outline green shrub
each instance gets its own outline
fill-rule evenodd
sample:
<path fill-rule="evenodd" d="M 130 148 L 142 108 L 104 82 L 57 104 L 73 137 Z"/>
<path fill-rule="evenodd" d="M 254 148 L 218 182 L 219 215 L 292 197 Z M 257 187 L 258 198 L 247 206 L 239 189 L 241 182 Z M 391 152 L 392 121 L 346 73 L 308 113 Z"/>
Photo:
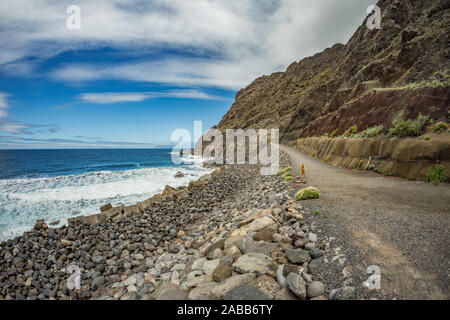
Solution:
<path fill-rule="evenodd" d="M 304 200 L 315 199 L 320 197 L 320 193 L 319 190 L 313 187 L 309 187 L 299 190 L 295 196 L 296 200 L 299 201 Z"/>
<path fill-rule="evenodd" d="M 378 125 L 380 126 L 373 126 L 375 127 L 368 128 L 361 132 L 355 135 L 355 137 L 360 138 L 369 138 L 374 137 L 379 135 L 383 132 L 384 126 L 382 125 Z"/>
<path fill-rule="evenodd" d="M 419 136 L 423 131 L 427 122 L 430 117 L 419 114 L 415 120 L 411 119 L 405 119 L 405 112 L 401 111 L 392 121 L 392 126 L 389 130 L 389 136 L 398 136 L 402 138 L 410 136 Z"/>
<path fill-rule="evenodd" d="M 329 156 L 326 156 L 323 160 L 324 163 L 328 163 L 330 159 L 331 155 L 327 155 Z"/>
<path fill-rule="evenodd" d="M 430 136 L 425 136 L 424 139 L 425 141 L 429 141 L 430 140 Z"/>
<path fill-rule="evenodd" d="M 435 128 L 434 132 L 438 133 L 447 132 L 448 128 L 447 124 L 443 122 L 438 122 L 435 127 Z"/>
<path fill-rule="evenodd" d="M 288 172 L 292 170 L 292 167 L 288 167 L 283 169 L 278 170 L 278 172 L 274 175 L 278 176 L 281 176 Z"/>
<path fill-rule="evenodd" d="M 360 160 L 358 164 L 358 168 L 361 169 L 363 168 L 364 164 L 364 160 Z"/>
<path fill-rule="evenodd" d="M 351 137 L 357 133 L 357 126 L 355 125 L 350 127 L 341 135 L 344 137 Z"/>
<path fill-rule="evenodd" d="M 436 165 L 438 166 L 432 166 L 428 168 L 426 174 L 426 181 L 432 184 L 437 184 L 441 183 L 446 182 L 447 178 L 447 172 L 444 166 L 440 165 Z"/>
<path fill-rule="evenodd" d="M 284 173 L 282 177 L 284 180 L 289 181 L 294 179 L 294 177 L 292 173 L 290 172 L 286 172 L 288 173 Z"/>
<path fill-rule="evenodd" d="M 367 168 L 367 170 L 371 171 L 375 169 L 375 165 L 374 164 L 370 164 Z"/>

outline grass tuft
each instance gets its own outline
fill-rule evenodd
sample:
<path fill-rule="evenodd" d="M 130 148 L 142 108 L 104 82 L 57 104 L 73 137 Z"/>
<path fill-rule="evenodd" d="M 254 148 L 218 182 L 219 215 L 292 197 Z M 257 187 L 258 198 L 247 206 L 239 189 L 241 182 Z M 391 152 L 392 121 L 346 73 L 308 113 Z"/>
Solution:
<path fill-rule="evenodd" d="M 430 117 L 419 114 L 416 119 L 405 119 L 405 113 L 403 109 L 392 121 L 392 126 L 389 130 L 389 136 L 397 136 L 402 138 L 410 136 L 419 136 L 423 131 Z"/>
<path fill-rule="evenodd" d="M 444 166 L 440 165 L 436 165 L 438 166 L 432 166 L 427 169 L 426 175 L 426 179 L 429 183 L 437 185 L 437 184 L 446 182 L 447 178 L 447 172 Z"/>

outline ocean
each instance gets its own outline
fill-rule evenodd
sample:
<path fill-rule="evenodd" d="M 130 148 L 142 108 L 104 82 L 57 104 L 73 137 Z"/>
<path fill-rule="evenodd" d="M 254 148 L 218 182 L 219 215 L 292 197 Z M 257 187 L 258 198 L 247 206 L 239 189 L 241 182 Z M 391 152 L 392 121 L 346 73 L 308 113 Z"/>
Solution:
<path fill-rule="evenodd" d="M 45 219 L 47 224 L 60 220 L 58 227 L 67 223 L 67 218 L 98 213 L 100 206 L 110 203 L 114 206 L 119 204 L 130 205 L 148 198 L 163 191 L 164 187 L 168 184 L 174 187 L 185 185 L 211 171 L 202 167 L 203 160 L 189 155 L 181 158 L 182 164 L 172 163 L 172 149 L 91 149 L 87 150 L 0 150 L 0 241 L 13 238 L 32 228 L 37 219 Z M 181 178 L 173 177 L 179 170 L 186 175 Z"/>

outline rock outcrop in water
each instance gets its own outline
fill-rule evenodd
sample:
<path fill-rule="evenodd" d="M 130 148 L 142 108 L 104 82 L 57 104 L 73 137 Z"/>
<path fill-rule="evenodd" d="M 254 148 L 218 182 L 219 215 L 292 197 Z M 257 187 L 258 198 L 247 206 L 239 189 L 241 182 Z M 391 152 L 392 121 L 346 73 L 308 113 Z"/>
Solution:
<path fill-rule="evenodd" d="M 338 44 L 315 55 L 291 64 L 285 72 L 278 72 L 268 76 L 262 76 L 236 94 L 236 101 L 218 125 L 218 129 L 237 128 L 280 128 L 281 141 L 286 142 L 295 140 L 301 137 L 318 136 L 326 134 L 339 135 L 355 124 L 360 130 L 382 124 L 386 133 L 393 118 L 399 111 L 405 109 L 407 118 L 414 118 L 420 113 L 427 115 L 435 121 L 449 122 L 450 88 L 450 49 L 449 45 L 450 23 L 450 2 L 443 0 L 382 0 L 377 3 L 382 12 L 382 30 L 368 30 L 365 20 L 346 45 Z"/>

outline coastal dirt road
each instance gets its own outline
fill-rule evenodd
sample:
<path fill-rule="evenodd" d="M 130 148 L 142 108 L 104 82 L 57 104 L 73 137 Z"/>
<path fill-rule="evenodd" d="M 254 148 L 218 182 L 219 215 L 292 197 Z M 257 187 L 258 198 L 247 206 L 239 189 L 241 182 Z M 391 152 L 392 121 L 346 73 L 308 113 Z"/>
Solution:
<path fill-rule="evenodd" d="M 364 273 L 369 265 L 378 265 L 381 269 L 381 297 L 405 299 L 450 299 L 449 261 L 450 253 L 450 185 L 444 184 L 436 186 L 421 182 L 413 182 L 393 177 L 388 178 L 371 172 L 338 168 L 322 163 L 295 149 L 285 146 L 279 148 L 289 155 L 295 176 L 299 175 L 301 164 L 305 164 L 308 186 L 317 187 L 321 192 L 321 199 L 302 202 L 304 208 L 318 211 L 327 218 L 316 218 L 319 227 L 326 229 L 329 234 L 335 237 L 348 252 L 348 264 Z"/>

